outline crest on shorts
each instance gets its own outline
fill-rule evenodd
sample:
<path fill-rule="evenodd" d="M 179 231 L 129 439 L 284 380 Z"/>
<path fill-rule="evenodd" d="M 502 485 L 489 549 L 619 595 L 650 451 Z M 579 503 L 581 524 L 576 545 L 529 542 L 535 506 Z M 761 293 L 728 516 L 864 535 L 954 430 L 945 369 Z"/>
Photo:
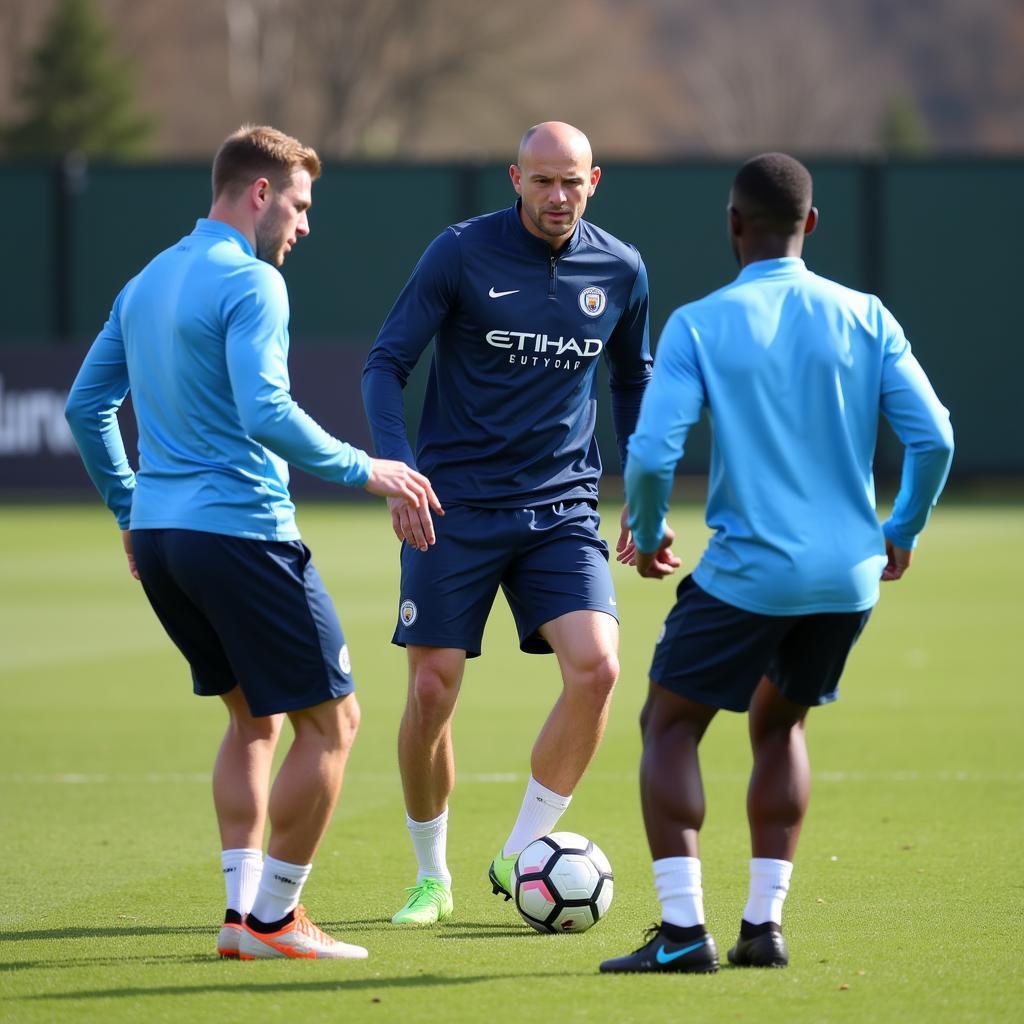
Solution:
<path fill-rule="evenodd" d="M 655 644 L 660 644 L 665 637 L 667 630 L 667 622 L 663 623 L 657 639 Z"/>
<path fill-rule="evenodd" d="M 339 667 L 343 673 L 347 675 L 351 674 L 351 662 L 349 650 L 347 644 L 343 644 L 340 650 L 338 659 Z"/>
<path fill-rule="evenodd" d="M 418 610 L 416 604 L 411 600 L 406 599 L 400 604 L 400 619 L 403 626 L 408 627 L 413 625 L 418 616 Z"/>
<path fill-rule="evenodd" d="M 581 310 L 590 317 L 597 317 L 605 310 L 607 301 L 606 292 L 598 286 L 591 286 L 582 290 L 579 295 L 579 302 Z"/>

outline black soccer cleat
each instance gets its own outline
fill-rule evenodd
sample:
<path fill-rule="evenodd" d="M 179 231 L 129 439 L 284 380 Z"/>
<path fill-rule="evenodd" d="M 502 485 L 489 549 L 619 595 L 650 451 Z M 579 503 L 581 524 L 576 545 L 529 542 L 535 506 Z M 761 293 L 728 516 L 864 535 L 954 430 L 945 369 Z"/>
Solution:
<path fill-rule="evenodd" d="M 734 966 L 767 967 L 783 968 L 789 964 L 788 950 L 779 925 L 773 922 L 754 925 L 742 919 L 740 935 L 735 946 L 728 951 L 728 962 Z"/>
<path fill-rule="evenodd" d="M 652 926 L 645 936 L 648 940 L 644 945 L 630 954 L 600 963 L 600 973 L 713 973 L 719 970 L 719 961 L 715 941 L 702 924 L 688 928 L 661 925 Z M 666 934 L 666 927 L 671 930 L 674 938 Z"/>

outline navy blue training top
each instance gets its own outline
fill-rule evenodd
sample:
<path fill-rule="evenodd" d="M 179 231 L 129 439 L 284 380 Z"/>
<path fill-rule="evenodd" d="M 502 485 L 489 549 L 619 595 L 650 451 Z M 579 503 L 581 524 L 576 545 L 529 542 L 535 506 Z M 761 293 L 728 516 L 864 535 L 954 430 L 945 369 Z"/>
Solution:
<path fill-rule="evenodd" d="M 581 219 L 569 241 L 557 252 L 523 227 L 517 205 L 450 226 L 429 244 L 380 330 L 363 372 L 363 397 L 378 457 L 403 460 L 428 475 L 441 501 L 487 507 L 524 507 L 568 500 L 596 500 L 601 461 L 595 438 L 597 360 L 603 354 L 609 367 L 613 418 L 622 461 L 650 372 L 647 272 L 637 249 Z M 401 395 L 410 373 L 433 337 L 434 347 L 414 458 L 408 439 Z"/>

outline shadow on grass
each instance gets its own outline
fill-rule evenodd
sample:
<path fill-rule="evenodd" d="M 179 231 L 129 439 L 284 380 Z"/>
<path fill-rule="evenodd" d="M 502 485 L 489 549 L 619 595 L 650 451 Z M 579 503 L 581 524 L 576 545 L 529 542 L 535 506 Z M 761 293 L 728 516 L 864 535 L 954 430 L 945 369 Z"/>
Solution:
<path fill-rule="evenodd" d="M 88 926 L 57 928 L 42 930 L 11 931 L 0 934 L 0 942 L 58 939 L 62 940 L 75 939 L 108 938 L 112 937 L 181 934 L 215 934 L 220 923 L 207 925 L 124 926 Z"/>
<path fill-rule="evenodd" d="M 519 928 L 513 927 L 506 923 L 501 925 L 487 924 L 459 923 L 461 924 L 446 924 L 437 936 L 439 940 L 445 941 L 456 940 L 484 940 L 500 938 L 535 938 L 539 936 L 537 932 L 525 926 Z"/>
<path fill-rule="evenodd" d="M 45 959 L 4 963 L 0 963 L 0 974 L 32 970 L 52 970 L 103 967 L 118 967 L 127 963 L 160 965 L 167 964 L 179 965 L 208 963 L 215 964 L 221 962 L 219 957 L 208 955 L 192 954 L 142 955 L 132 956 L 119 956 L 115 955 L 91 957 L 76 957 L 72 959 Z"/>
<path fill-rule="evenodd" d="M 239 981 L 235 983 L 101 989 L 39 994 L 15 998 L 11 1002 L 56 1002 L 76 1000 L 135 998 L 141 997 L 188 996 L 222 993 L 237 993 L 241 987 L 248 994 L 347 991 L 383 991 L 396 988 L 439 987 L 466 986 L 505 980 L 514 981 L 528 979 L 532 982 L 542 978 L 591 977 L 591 972 L 554 971 L 539 974 L 535 972 L 497 975 L 493 973 L 475 976 L 457 977 L 426 974 L 412 977 L 404 976 L 303 981 L 294 977 L 287 980 L 262 984 L 254 982 L 252 971 L 239 971 Z"/>

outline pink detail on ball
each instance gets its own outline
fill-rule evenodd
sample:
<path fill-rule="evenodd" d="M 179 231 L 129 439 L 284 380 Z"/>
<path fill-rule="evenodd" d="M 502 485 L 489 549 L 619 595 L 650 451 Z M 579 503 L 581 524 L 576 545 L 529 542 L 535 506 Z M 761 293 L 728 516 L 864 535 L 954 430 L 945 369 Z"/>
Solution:
<path fill-rule="evenodd" d="M 543 880 L 538 879 L 536 880 L 531 880 L 520 883 L 520 891 L 537 890 L 545 901 L 551 904 L 555 904 L 555 899 L 551 894 Z"/>

